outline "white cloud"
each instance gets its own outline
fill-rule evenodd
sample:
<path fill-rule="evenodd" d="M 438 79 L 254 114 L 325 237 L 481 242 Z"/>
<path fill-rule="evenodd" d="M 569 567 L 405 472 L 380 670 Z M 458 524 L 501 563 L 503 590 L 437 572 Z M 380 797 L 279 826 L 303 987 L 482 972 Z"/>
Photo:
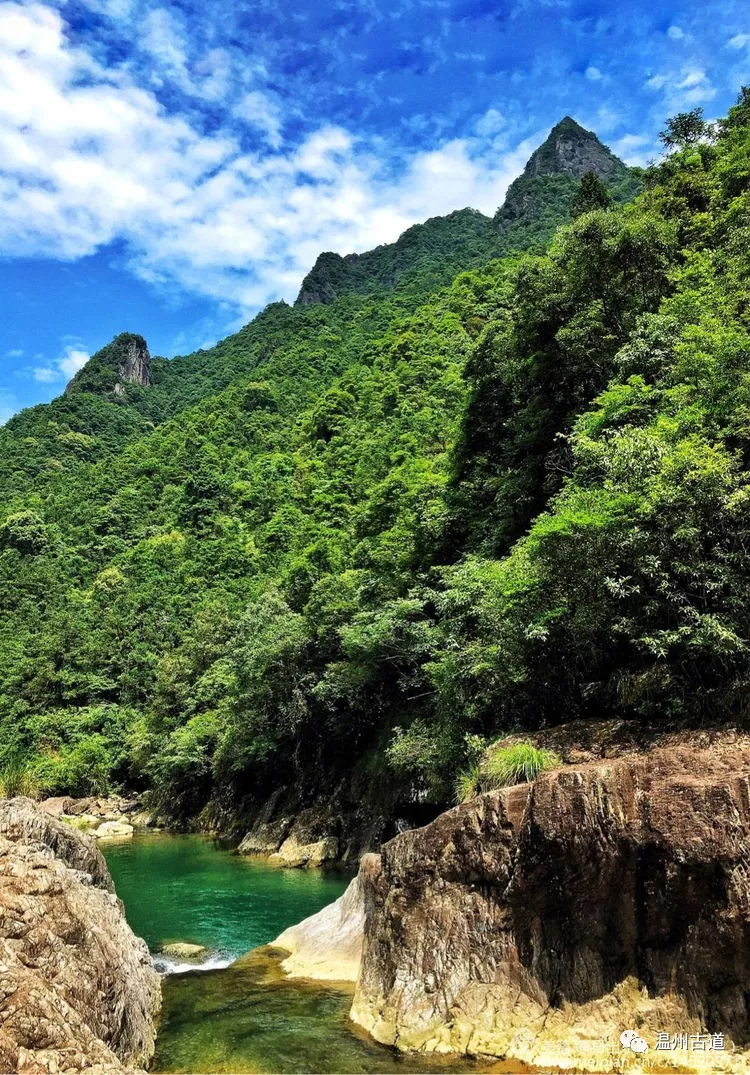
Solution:
<path fill-rule="evenodd" d="M 228 56 L 223 49 L 215 48 L 210 50 L 199 60 L 191 65 L 189 61 L 189 48 L 185 27 L 174 11 L 167 8 L 155 8 L 148 11 L 142 23 L 139 39 L 140 47 L 154 58 L 158 65 L 152 77 L 153 82 L 160 85 L 166 75 L 184 92 L 192 96 L 211 101 L 221 100 L 228 90 L 231 72 Z"/>
<path fill-rule="evenodd" d="M 712 99 L 717 91 L 703 68 L 697 67 L 683 67 L 679 71 L 668 74 L 660 73 L 651 77 L 645 84 L 648 89 L 665 92 L 665 107 L 668 112 L 677 111 Z"/>
<path fill-rule="evenodd" d="M 267 135 L 265 150 L 247 153 L 232 132 L 204 135 L 184 116 L 165 113 L 143 79 L 137 83 L 126 68 L 104 71 L 88 53 L 69 42 L 60 13 L 34 0 L 25 4 L 6 2 L 0 6 L 0 243 L 5 255 L 80 258 L 117 238 L 126 242 L 132 270 L 145 280 L 170 282 L 250 311 L 277 297 L 292 298 L 320 250 L 359 251 L 393 240 L 411 223 L 468 204 L 491 214 L 545 130 L 508 153 L 499 153 L 497 139 L 503 118 L 494 108 L 475 121 L 472 137 L 447 142 L 432 151 L 419 152 L 399 168 L 391 167 L 381 144 L 368 145 L 338 126 L 323 126 L 294 147 L 280 145 L 283 116 L 270 96 L 251 93 L 240 99 L 237 109 Z M 221 50 L 209 54 L 206 69 L 188 68 L 181 25 L 169 10 L 157 9 L 143 29 L 151 54 L 193 93 L 212 94 L 221 78 Z M 74 348 L 50 368 L 70 376 L 86 358 L 85 353 Z"/>
<path fill-rule="evenodd" d="M 481 137 L 491 137 L 496 135 L 507 126 L 507 122 L 504 116 L 496 108 L 491 108 L 477 121 L 474 127 L 475 133 Z"/>
<path fill-rule="evenodd" d="M 750 34 L 744 33 L 739 33 L 731 38 L 728 43 L 729 47 L 736 49 L 741 49 L 750 44 Z"/>
<path fill-rule="evenodd" d="M 60 358 L 50 365 L 35 366 L 30 371 L 35 381 L 42 383 L 53 383 L 63 378 L 70 379 L 88 360 L 90 356 L 85 350 L 73 345 L 68 345 L 64 350 Z"/>
<path fill-rule="evenodd" d="M 15 348 L 9 350 L 5 352 L 5 357 L 10 358 L 15 358 L 22 357 L 24 353 L 23 349 Z"/>
<path fill-rule="evenodd" d="M 638 166 L 645 167 L 653 154 L 649 151 L 649 141 L 645 136 L 637 134 L 627 134 L 614 141 L 610 147 L 614 153 L 631 166 Z"/>
<path fill-rule="evenodd" d="M 68 347 L 63 356 L 57 363 L 58 370 L 67 377 L 71 377 L 86 364 L 90 357 L 88 353 L 81 349 L 73 347 Z"/>
<path fill-rule="evenodd" d="M 588 66 L 585 72 L 586 78 L 592 81 L 598 81 L 602 79 L 602 73 L 597 67 L 593 66 Z"/>
<path fill-rule="evenodd" d="M 716 96 L 716 90 L 703 68 L 693 68 L 685 71 L 681 80 L 677 82 L 671 97 L 671 105 L 675 108 L 699 104 L 710 100 Z"/>
<path fill-rule="evenodd" d="M 42 383 L 51 383 L 59 379 L 60 375 L 60 371 L 48 366 L 42 367 L 34 367 L 31 372 L 35 381 Z"/>
<path fill-rule="evenodd" d="M 233 115 L 265 134 L 268 145 L 277 150 L 281 144 L 282 119 L 279 105 L 266 94 L 259 91 L 252 91 L 244 95 L 234 108 Z"/>
<path fill-rule="evenodd" d="M 692 88 L 706 81 L 706 73 L 701 69 L 693 69 L 688 71 L 677 85 L 678 89 L 687 89 Z"/>
<path fill-rule="evenodd" d="M 679 26 L 675 25 L 671 25 L 668 29 L 667 33 L 669 37 L 673 40 L 679 40 L 684 39 L 685 35 L 683 30 Z"/>

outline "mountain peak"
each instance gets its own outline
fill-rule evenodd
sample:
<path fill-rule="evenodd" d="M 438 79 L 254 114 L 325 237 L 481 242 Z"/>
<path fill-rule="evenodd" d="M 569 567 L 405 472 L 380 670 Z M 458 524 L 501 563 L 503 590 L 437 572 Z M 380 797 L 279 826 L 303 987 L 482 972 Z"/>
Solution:
<path fill-rule="evenodd" d="M 534 152 L 527 163 L 523 175 L 530 176 L 562 174 L 579 180 L 585 173 L 593 171 L 603 180 L 626 174 L 627 168 L 599 139 L 595 133 L 584 128 L 567 114 L 552 128 L 546 140 Z"/>
<path fill-rule="evenodd" d="M 78 371 L 65 388 L 66 395 L 76 391 L 83 391 L 101 394 L 113 393 L 117 396 L 126 396 L 126 385 L 136 385 L 142 387 L 148 387 L 150 383 L 150 355 L 145 339 L 140 335 L 125 332 L 118 335 L 106 346 L 92 356 L 83 368 Z"/>

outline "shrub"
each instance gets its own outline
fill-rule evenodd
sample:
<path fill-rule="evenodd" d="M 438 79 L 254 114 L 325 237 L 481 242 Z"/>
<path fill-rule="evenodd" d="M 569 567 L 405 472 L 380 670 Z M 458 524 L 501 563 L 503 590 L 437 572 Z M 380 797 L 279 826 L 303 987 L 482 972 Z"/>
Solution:
<path fill-rule="evenodd" d="M 113 748 L 103 734 L 94 734 L 78 740 L 73 746 L 67 745 L 54 754 L 48 755 L 39 762 L 38 768 L 41 779 L 52 795 L 66 794 L 78 797 L 93 795 L 107 795 L 111 790 L 111 772 L 113 765 Z"/>
<path fill-rule="evenodd" d="M 17 762 L 9 762 L 0 772 L 0 798 L 13 798 L 19 796 L 23 796 L 34 799 L 40 798 L 42 790 L 37 776 L 27 765 Z"/>

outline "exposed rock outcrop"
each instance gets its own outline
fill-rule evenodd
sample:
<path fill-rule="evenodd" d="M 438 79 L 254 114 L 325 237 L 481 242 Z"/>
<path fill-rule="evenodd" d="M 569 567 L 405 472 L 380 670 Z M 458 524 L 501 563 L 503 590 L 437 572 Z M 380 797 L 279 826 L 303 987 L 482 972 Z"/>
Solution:
<path fill-rule="evenodd" d="M 578 179 L 591 170 L 602 179 L 627 174 L 627 166 L 600 141 L 594 132 L 585 129 L 569 116 L 565 117 L 553 127 L 544 143 L 536 149 L 525 166 L 523 175 L 527 177 L 542 175 L 563 174 Z"/>
<path fill-rule="evenodd" d="M 273 947 L 282 948 L 290 953 L 281 965 L 286 974 L 293 978 L 310 978 L 319 980 L 356 981 L 361 967 L 363 945 L 369 906 L 366 895 L 369 890 L 370 874 L 379 875 L 380 857 L 372 854 L 363 856 L 359 871 L 340 898 L 308 918 L 284 931 L 273 943 Z"/>
<path fill-rule="evenodd" d="M 126 386 L 148 387 L 150 383 L 150 354 L 145 340 L 142 336 L 132 333 L 121 333 L 109 344 L 93 355 L 74 376 L 65 388 L 65 395 L 78 391 L 85 391 L 100 394 L 113 394 L 120 397 L 126 397 Z"/>
<path fill-rule="evenodd" d="M 318 257 L 313 267 L 303 280 L 295 305 L 307 305 L 317 303 L 327 304 L 335 300 L 343 292 L 355 289 L 362 285 L 363 275 L 360 269 L 360 256 L 354 253 L 342 256 L 334 252 L 323 252 Z"/>
<path fill-rule="evenodd" d="M 361 900 L 347 924 L 339 910 L 316 918 L 328 926 L 333 959 L 339 934 L 354 951 L 357 922 L 363 925 L 364 949 L 351 1017 L 381 1042 L 407 1050 L 505 1056 L 536 1065 L 595 1071 L 623 1070 L 622 1031 L 635 1028 L 650 1044 L 650 1055 L 680 1070 L 750 1071 L 748 1007 L 750 980 L 750 742 L 731 734 L 712 736 L 712 746 L 694 750 L 682 743 L 641 753 L 565 766 L 545 774 L 534 783 L 484 794 L 387 843 L 379 856 L 369 856 L 360 875 Z M 325 936 L 314 919 L 287 933 L 287 946 L 300 954 L 288 969 L 314 977 L 316 963 L 325 965 Z M 653 1053 L 658 1034 L 724 1035 L 723 1049 L 691 1046 Z"/>
<path fill-rule="evenodd" d="M 136 829 L 141 829 L 151 826 L 153 822 L 152 816 L 143 809 L 137 798 L 126 799 L 115 795 L 108 797 L 89 797 L 76 799 L 68 796 L 59 796 L 46 799 L 39 804 L 39 808 L 42 812 L 65 822 L 78 829 L 89 832 L 97 839 L 131 836 Z"/>
<path fill-rule="evenodd" d="M 153 1054 L 156 1016 L 160 1005 L 160 985 L 145 943 L 134 936 L 127 925 L 104 860 L 92 839 L 40 810 L 28 799 L 0 801 L 0 1071 L 25 1073 L 94 1071 L 117 1072 L 146 1065 Z"/>
<path fill-rule="evenodd" d="M 266 802 L 256 809 L 251 825 L 237 848 L 240 854 L 258 854 L 267 856 L 278 865 L 314 867 L 329 864 L 334 860 L 344 865 L 355 867 L 363 853 L 378 848 L 399 830 L 393 816 L 403 807 L 396 803 L 393 788 L 372 788 L 372 783 L 362 774 L 352 773 L 322 796 L 306 801 L 297 787 L 283 787 L 276 789 Z M 415 818 L 410 818 L 411 824 L 422 823 L 426 818 L 415 811 Z M 428 818 L 438 812 L 434 809 Z"/>
<path fill-rule="evenodd" d="M 554 221 L 560 223 L 557 215 L 560 205 L 570 204 L 582 177 L 592 171 L 607 184 L 625 184 L 623 189 L 627 197 L 632 197 L 638 192 L 639 184 L 631 174 L 627 166 L 604 145 L 593 132 L 586 130 L 567 115 L 551 131 L 544 143 L 535 150 L 521 174 L 509 186 L 503 205 L 499 207 L 494 219 L 496 227 L 503 233 L 520 221 L 541 223 Z"/>

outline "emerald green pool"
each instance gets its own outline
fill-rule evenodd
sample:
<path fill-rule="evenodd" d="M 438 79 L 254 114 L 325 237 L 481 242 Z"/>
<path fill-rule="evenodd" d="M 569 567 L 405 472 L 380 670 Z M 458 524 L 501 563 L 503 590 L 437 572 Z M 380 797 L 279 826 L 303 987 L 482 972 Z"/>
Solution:
<path fill-rule="evenodd" d="M 101 844 L 118 893 L 124 904 L 128 920 L 135 933 L 144 938 L 153 952 L 164 943 L 183 941 L 204 945 L 214 953 L 213 963 L 228 963 L 254 948 L 269 943 L 288 926 L 312 914 L 341 895 L 351 878 L 342 874 L 334 875 L 317 870 L 286 870 L 266 865 L 265 861 L 236 855 L 208 836 L 153 833 Z"/>
<path fill-rule="evenodd" d="M 169 941 L 188 941 L 204 945 L 213 951 L 212 969 L 166 974 L 163 980 L 163 1008 L 152 1072 L 217 1073 L 345 1073 L 518 1071 L 518 1064 L 480 1068 L 468 1062 L 407 1058 L 374 1043 L 347 1020 L 353 989 L 329 984 L 290 982 L 284 978 L 273 952 L 261 950 L 228 965 L 231 960 L 273 940 L 284 928 L 313 913 L 342 893 L 350 878 L 314 871 L 284 870 L 234 855 L 205 836 L 154 833 L 102 846 L 131 927 L 155 950 Z"/>

